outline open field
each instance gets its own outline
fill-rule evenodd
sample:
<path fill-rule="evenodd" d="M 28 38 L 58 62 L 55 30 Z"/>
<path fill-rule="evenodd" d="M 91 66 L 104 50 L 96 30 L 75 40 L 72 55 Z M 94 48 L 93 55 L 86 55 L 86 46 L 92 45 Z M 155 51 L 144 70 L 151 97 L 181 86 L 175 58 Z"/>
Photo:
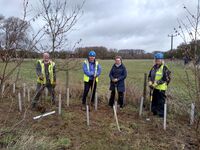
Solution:
<path fill-rule="evenodd" d="M 153 60 L 125 60 L 123 61 L 127 69 L 128 75 L 126 81 L 128 83 L 133 83 L 136 87 L 142 91 L 143 87 L 144 77 L 144 73 L 148 73 L 153 64 Z M 168 62 L 167 64 L 170 69 L 172 72 L 172 81 L 170 84 L 170 88 L 174 89 L 183 90 L 186 88 L 183 84 L 182 80 L 186 80 L 185 75 L 184 66 L 179 62 L 180 63 L 172 62 Z M 35 68 L 36 60 L 30 60 L 24 62 L 21 67 L 19 76 L 20 78 L 20 82 L 24 82 L 33 85 L 36 83 L 36 77 Z M 102 73 L 99 80 L 98 88 L 100 91 L 100 93 L 104 93 L 108 91 L 109 85 L 109 72 L 114 62 L 113 60 L 99 60 L 100 65 L 101 63 L 102 69 Z M 83 80 L 83 75 L 82 70 L 80 65 L 80 69 L 79 69 L 75 71 L 70 71 L 70 86 L 72 86 L 75 84 L 82 84 Z M 58 86 L 65 86 L 65 72 L 58 72 L 57 76 Z M 9 64 L 9 67 L 12 68 L 13 64 L 11 64 L 13 63 Z M 14 81 L 16 74 L 16 73 L 15 72 L 13 79 Z M 1 64 L 0 62 L 0 67 L 3 66 L 2 62 Z"/>
<path fill-rule="evenodd" d="M 120 125 L 122 132 L 118 132 L 113 115 L 113 111 L 107 105 L 107 99 L 101 99 L 102 96 L 107 96 L 109 84 L 108 74 L 113 62 L 112 60 L 100 60 L 103 70 L 98 87 L 99 97 L 99 106 L 98 111 L 91 110 L 90 115 L 91 126 L 86 126 L 86 113 L 80 110 L 80 104 L 81 102 L 80 97 L 82 90 L 82 69 L 70 72 L 70 87 L 75 88 L 71 92 L 70 106 L 66 107 L 65 98 L 61 117 L 57 114 L 35 121 L 31 118 L 41 113 L 28 109 L 30 103 L 27 102 L 27 98 L 23 99 L 23 112 L 19 114 L 18 110 L 17 95 L 7 95 L 3 98 L 1 98 L 0 115 L 0 133 L 5 133 L 0 136 L 0 146 L 3 149 L 53 149 L 75 149 L 88 150 L 101 149 L 108 150 L 116 149 L 123 150 L 153 150 L 178 149 L 182 150 L 193 149 L 198 149 L 198 144 L 199 142 L 195 135 L 194 126 L 189 126 L 189 120 L 188 109 L 177 114 L 173 113 L 182 110 L 173 103 L 182 104 L 188 108 L 190 107 L 190 101 L 187 97 L 182 99 L 178 99 L 177 96 L 184 94 L 185 88 L 184 84 L 181 82 L 184 78 L 184 67 L 179 63 L 171 62 L 167 63 L 173 74 L 173 79 L 170 85 L 168 94 L 169 96 L 169 111 L 167 123 L 167 130 L 163 131 L 163 119 L 153 116 L 149 113 L 148 108 L 145 108 L 142 118 L 138 116 L 139 102 L 142 93 L 144 73 L 147 73 L 152 65 L 152 60 L 123 60 L 128 72 L 127 83 L 129 89 L 134 88 L 133 91 L 134 92 L 133 97 L 128 97 L 128 101 L 126 107 L 122 110 L 118 112 L 119 125 Z M 21 67 L 20 76 L 17 91 L 22 91 L 22 83 L 27 83 L 29 87 L 34 86 L 36 79 L 34 63 L 36 61 L 26 61 Z M 41 105 L 45 106 L 47 111 L 56 110 L 58 105 L 51 107 L 49 99 L 42 99 Z M 58 77 L 57 90 L 60 87 L 64 87 L 65 79 L 64 72 L 59 72 Z M 23 121 L 19 125 L 15 125 L 24 117 L 25 117 Z M 32 96 L 35 91 L 31 91 Z M 62 93 L 62 97 L 64 97 L 64 93 Z M 146 119 L 150 117 L 150 121 Z"/>

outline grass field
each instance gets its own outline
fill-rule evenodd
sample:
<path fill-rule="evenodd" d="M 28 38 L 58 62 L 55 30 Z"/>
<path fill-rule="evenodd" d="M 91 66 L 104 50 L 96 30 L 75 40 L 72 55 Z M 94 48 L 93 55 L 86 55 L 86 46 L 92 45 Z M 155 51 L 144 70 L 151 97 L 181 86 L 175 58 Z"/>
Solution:
<path fill-rule="evenodd" d="M 148 73 L 151 68 L 153 64 L 153 60 L 124 60 L 123 62 L 125 65 L 127 69 L 128 75 L 126 81 L 128 83 L 133 83 L 138 89 L 142 90 L 143 88 L 144 77 L 144 73 Z M 182 64 L 174 62 L 167 62 L 167 65 L 172 72 L 172 81 L 170 84 L 170 88 L 175 89 L 181 90 L 182 88 L 184 91 L 185 87 L 182 81 L 186 79 L 185 74 L 184 67 Z M 29 61 L 25 61 L 22 65 L 20 69 L 20 78 L 21 82 L 24 82 L 33 85 L 36 83 L 37 76 L 36 78 L 35 68 L 36 60 L 31 60 Z M 114 62 L 113 60 L 99 60 L 100 65 L 101 63 L 102 69 L 102 73 L 99 80 L 98 89 L 99 89 L 101 93 L 103 93 L 107 91 L 109 87 L 109 72 Z M 73 86 L 73 84 L 82 84 L 83 80 L 83 73 L 80 64 L 80 69 L 79 69 L 75 71 L 70 71 L 70 85 Z M 64 86 L 65 82 L 65 72 L 58 72 L 57 75 L 58 86 Z M 13 66 L 13 65 L 12 62 L 9 66 L 10 70 Z M 2 65 L 4 64 L 0 64 L 0 68 Z M 14 77 L 16 74 L 15 72 Z"/>
<path fill-rule="evenodd" d="M 167 123 L 167 130 L 163 131 L 163 120 L 150 114 L 147 108 L 145 109 L 141 118 L 139 118 L 138 113 L 139 103 L 134 99 L 137 97 L 129 97 L 137 102 L 126 106 L 123 110 L 118 112 L 119 123 L 122 131 L 121 133 L 118 132 L 113 115 L 113 110 L 106 106 L 107 101 L 103 102 L 100 98 L 98 111 L 91 110 L 90 115 L 91 126 L 90 124 L 89 128 L 86 124 L 85 112 L 81 111 L 80 106 L 80 97 L 72 97 L 70 103 L 70 107 L 67 107 L 64 103 L 61 117 L 57 114 L 35 121 L 31 117 L 41 114 L 38 112 L 32 111 L 27 107 L 31 104 L 25 99 L 23 101 L 23 113 L 19 113 L 18 110 L 17 95 L 8 95 L 1 99 L 0 114 L 0 144 L 0 148 L 9 149 L 36 149 L 40 150 L 47 149 L 57 149 L 61 150 L 65 149 L 98 150 L 142 150 L 150 150 L 183 149 L 198 149 L 198 142 L 193 126 L 188 126 L 188 121 L 187 110 L 176 115 L 173 110 L 180 111 L 182 105 L 174 107 L 174 103 L 187 105 L 190 104 L 189 98 L 185 97 L 179 99 L 185 92 L 186 88 L 182 81 L 186 79 L 184 67 L 181 63 L 173 62 L 168 62 L 167 64 L 173 74 L 173 78 L 169 88 L 169 93 L 170 97 L 168 118 Z M 128 72 L 128 75 L 126 81 L 130 88 L 133 87 L 137 89 L 136 93 L 140 98 L 143 88 L 144 73 L 148 73 L 154 61 L 150 60 L 123 60 Z M 18 80 L 18 86 L 20 87 L 25 82 L 30 86 L 34 86 L 36 81 L 35 66 L 35 60 L 27 61 L 22 64 L 20 74 L 20 80 Z M 99 60 L 99 62 L 102 66 L 102 74 L 99 82 L 98 89 L 99 95 L 107 95 L 109 86 L 109 81 L 108 74 L 113 64 L 113 60 Z M 81 68 L 79 70 L 70 72 L 70 87 L 78 86 L 79 90 L 76 94 L 82 94 L 83 80 L 82 82 L 83 74 Z M 65 72 L 59 72 L 57 76 L 58 82 L 57 88 L 64 87 L 65 81 Z M 46 107 L 46 111 L 57 110 L 57 106 L 51 106 L 48 98 L 47 100 L 42 100 L 41 104 Z M 24 117 L 26 113 L 24 121 L 16 126 L 10 132 L 10 129 Z M 22 89 L 18 87 L 17 91 L 21 91 Z M 10 64 L 10 69 L 14 64 Z M 1 135 L 2 131 L 6 134 Z M 146 119 L 150 117 L 150 121 Z M 35 91 L 32 91 L 32 96 Z"/>

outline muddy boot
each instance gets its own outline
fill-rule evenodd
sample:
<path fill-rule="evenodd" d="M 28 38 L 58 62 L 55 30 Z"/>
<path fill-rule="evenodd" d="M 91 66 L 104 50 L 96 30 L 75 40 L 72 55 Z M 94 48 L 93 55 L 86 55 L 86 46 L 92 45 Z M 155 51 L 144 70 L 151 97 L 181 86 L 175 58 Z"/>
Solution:
<path fill-rule="evenodd" d="M 119 110 L 123 110 L 123 105 L 120 105 Z"/>
<path fill-rule="evenodd" d="M 92 111 L 93 110 L 95 105 L 94 106 L 94 102 L 91 102 L 90 106 L 89 104 L 89 111 Z"/>
<path fill-rule="evenodd" d="M 152 111 L 152 113 L 154 116 L 157 115 L 157 111 Z"/>
<path fill-rule="evenodd" d="M 45 113 L 46 112 L 46 108 L 42 106 L 38 106 L 37 108 L 37 112 L 38 111 L 41 113 Z"/>
<path fill-rule="evenodd" d="M 56 104 L 54 99 L 53 101 L 52 99 L 51 104 L 54 105 Z"/>
<path fill-rule="evenodd" d="M 84 104 L 82 104 L 81 110 L 84 111 L 86 111 L 86 105 Z"/>
<path fill-rule="evenodd" d="M 159 114 L 157 115 L 161 118 L 164 118 L 164 114 Z"/>
<path fill-rule="evenodd" d="M 36 103 L 32 103 L 31 106 L 31 110 L 34 110 L 32 111 L 36 110 L 37 106 Z"/>

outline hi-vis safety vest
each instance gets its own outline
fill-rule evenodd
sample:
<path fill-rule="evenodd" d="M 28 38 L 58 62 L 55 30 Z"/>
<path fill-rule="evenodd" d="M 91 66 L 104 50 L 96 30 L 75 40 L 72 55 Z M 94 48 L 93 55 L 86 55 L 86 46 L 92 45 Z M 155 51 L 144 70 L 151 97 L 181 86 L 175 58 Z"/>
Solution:
<path fill-rule="evenodd" d="M 89 75 L 88 77 L 85 73 L 84 75 L 84 82 L 89 82 Z M 87 66 L 88 71 L 90 71 L 89 63 L 88 60 L 85 60 L 84 62 Z M 98 65 L 98 61 L 96 61 L 95 64 L 95 74 L 97 74 Z M 96 82 L 98 82 L 98 77 L 96 77 Z"/>
<path fill-rule="evenodd" d="M 155 77 L 155 81 L 156 81 L 160 80 L 163 76 L 163 71 L 164 65 L 161 65 L 159 69 L 157 71 Z M 155 88 L 155 89 L 162 90 L 167 90 L 167 84 L 165 81 L 165 83 L 157 85 Z"/>
<path fill-rule="evenodd" d="M 41 71 L 43 78 L 43 80 L 41 80 L 38 76 L 37 82 L 41 84 L 46 84 L 46 79 L 45 70 L 45 66 L 43 60 L 38 60 L 39 64 L 40 62 L 41 67 Z M 54 65 L 55 67 L 55 63 L 51 61 L 50 62 L 50 63 L 48 67 L 49 75 L 50 82 L 51 84 L 55 84 L 53 70 Z"/>

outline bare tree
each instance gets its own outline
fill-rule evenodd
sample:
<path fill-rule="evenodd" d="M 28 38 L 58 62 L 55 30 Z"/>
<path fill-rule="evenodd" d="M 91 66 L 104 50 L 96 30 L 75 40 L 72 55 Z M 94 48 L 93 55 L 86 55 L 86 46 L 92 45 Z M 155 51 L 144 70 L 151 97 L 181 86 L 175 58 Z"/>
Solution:
<path fill-rule="evenodd" d="M 41 17 L 46 27 L 44 32 L 50 42 L 44 42 L 40 45 L 43 50 L 51 52 L 53 60 L 54 58 L 55 60 L 55 52 L 58 51 L 65 50 L 69 50 L 73 51 L 77 44 L 81 43 L 81 38 L 80 41 L 75 42 L 74 46 L 70 47 L 67 45 L 69 44 L 68 37 L 69 33 L 73 31 L 73 28 L 83 13 L 82 8 L 85 2 L 85 0 L 81 1 L 81 3 L 76 5 L 75 1 L 69 0 L 39 0 L 39 4 L 35 10 L 41 14 Z M 66 75 L 66 91 L 69 87 L 69 71 L 71 70 L 75 70 L 80 67 L 80 60 L 74 59 L 76 58 L 71 58 L 67 57 L 67 58 L 61 61 L 57 61 L 57 72 L 60 71 L 64 71 Z M 69 47 L 68 49 L 66 48 Z"/>
<path fill-rule="evenodd" d="M 69 92 L 68 92 L 70 85 L 69 86 L 70 76 L 70 71 L 75 71 L 80 69 L 81 67 L 81 60 L 76 58 L 72 56 L 72 57 L 68 55 L 64 60 L 58 61 L 57 62 L 57 72 L 61 71 L 64 72 L 65 72 L 65 87 L 66 95 L 64 96 L 68 97 L 69 95 L 68 96 Z M 79 44 L 80 41 L 77 42 L 77 43 L 76 42 L 72 48 L 70 48 L 73 52 L 75 48 L 78 43 Z"/>
<path fill-rule="evenodd" d="M 28 36 L 28 31 L 30 27 L 30 23 L 29 25 L 28 22 L 20 19 L 21 18 L 13 17 L 9 17 L 9 18 L 4 20 L 1 27 L 1 44 L 5 45 L 4 46 L 4 56 L 3 54 L 1 58 L 3 61 L 7 61 L 6 60 L 11 58 L 11 56 L 15 56 L 11 53 L 14 52 L 14 53 L 16 52 L 15 49 L 21 49 L 26 46 L 28 41 L 29 41 Z"/>
<path fill-rule="evenodd" d="M 187 8 L 184 4 L 184 9 L 186 10 L 187 14 L 184 21 L 180 19 L 178 19 L 179 26 L 178 28 L 174 28 L 175 32 L 183 39 L 184 43 L 185 46 L 182 47 L 184 52 L 184 55 L 188 57 L 192 62 L 190 67 L 185 69 L 186 80 L 183 80 L 184 84 L 188 90 L 188 94 L 191 99 L 196 103 L 197 117 L 197 122 L 196 131 L 199 132 L 200 124 L 200 66 L 199 62 L 200 56 L 200 41 L 199 43 L 200 35 L 200 30 L 199 26 L 200 22 L 200 0 L 197 0 L 197 4 L 196 11 L 195 13 L 192 13 L 189 8 Z M 189 73 L 192 72 L 192 75 Z M 199 139 L 200 141 L 200 137 L 198 137 Z"/>
<path fill-rule="evenodd" d="M 24 0 L 23 2 L 24 14 L 22 18 L 11 18 L 7 20 L 4 22 L 0 22 L 1 27 L 0 32 L 4 33 L 3 39 L 5 43 L 5 48 L 0 50 L 6 52 L 1 54 L 6 58 L 4 62 L 1 62 L 0 77 L 0 89 L 2 89 L 2 85 L 10 79 L 13 74 L 17 72 L 17 76 L 14 82 L 18 81 L 18 73 L 19 75 L 21 65 L 24 61 L 24 55 L 25 55 L 34 49 L 43 36 L 43 35 L 45 35 L 40 32 L 44 30 L 44 26 L 36 32 L 31 35 L 28 31 L 29 27 L 30 29 L 30 25 L 38 16 L 39 15 L 30 18 L 32 19 L 28 19 L 27 15 L 28 9 L 28 0 Z M 19 120 L 10 127 L 7 126 L 6 123 L 9 119 L 7 114 L 7 116 L 5 120 L 1 125 L 2 130 L 0 132 L 0 137 L 4 136 L 6 134 L 10 133 L 17 128 L 22 127 L 24 126 L 23 122 L 26 120 L 28 108 L 30 107 L 29 103 L 27 107 L 25 105 L 22 119 Z M 7 95 L 8 100 L 12 100 L 9 107 L 9 112 L 12 111 L 13 107 L 14 100 L 11 94 L 9 92 Z M 24 53 L 19 56 L 17 54 L 15 59 L 14 60 L 12 56 L 10 57 L 9 55 L 10 51 L 17 53 L 18 53 L 19 50 L 23 50 Z M 14 63 L 12 62 L 15 61 Z M 7 128 L 4 127 L 9 127 Z"/>
<path fill-rule="evenodd" d="M 68 35 L 72 30 L 72 29 L 77 22 L 79 18 L 83 12 L 81 11 L 85 1 L 78 5 L 73 5 L 72 1 L 66 0 L 40 0 L 39 3 L 41 7 L 39 7 L 39 11 L 37 8 L 36 10 L 41 13 L 41 16 L 43 20 L 47 26 L 45 33 L 48 37 L 50 41 L 49 45 L 47 45 L 49 51 L 52 51 L 54 56 L 54 52 L 57 50 L 65 49 L 67 44 L 68 44 Z M 46 47 L 45 50 L 47 50 Z"/>
<path fill-rule="evenodd" d="M 21 19 L 19 18 L 11 17 L 2 21 L 1 22 L 0 26 L 1 24 L 0 33 L 1 33 L 4 44 L 5 45 L 3 49 L 1 47 L 1 58 L 3 58 L 2 67 L 0 74 L 0 88 L 1 90 L 3 84 L 11 77 L 16 70 L 17 70 L 17 74 L 15 82 L 17 80 L 21 65 L 24 60 L 24 55 L 33 49 L 38 42 L 39 42 L 43 35 L 39 33 L 45 28 L 42 28 L 35 33 L 30 36 L 29 33 L 30 25 L 33 20 L 35 20 L 35 16 L 30 19 L 27 19 L 28 5 L 28 0 L 24 0 L 23 3 L 24 13 L 22 18 Z M 17 54 L 20 50 L 24 50 L 25 53 L 19 57 Z M 14 59 L 15 63 L 12 63 Z"/>

